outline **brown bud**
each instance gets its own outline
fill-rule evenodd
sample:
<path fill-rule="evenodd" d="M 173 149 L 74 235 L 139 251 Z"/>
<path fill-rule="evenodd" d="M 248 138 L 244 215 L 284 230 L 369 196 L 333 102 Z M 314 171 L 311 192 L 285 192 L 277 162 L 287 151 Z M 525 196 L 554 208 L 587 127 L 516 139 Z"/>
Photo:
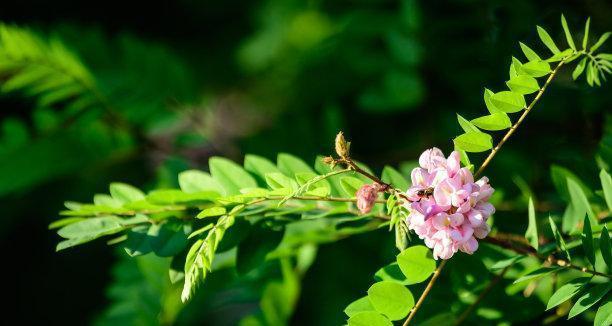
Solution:
<path fill-rule="evenodd" d="M 335 160 L 330 156 L 327 156 L 323 158 L 323 163 L 327 165 L 329 165 L 333 164 Z"/>
<path fill-rule="evenodd" d="M 339 132 L 336 137 L 335 142 L 335 150 L 337 154 L 340 158 L 347 158 L 349 154 L 350 144 L 344 137 L 343 132 Z"/>

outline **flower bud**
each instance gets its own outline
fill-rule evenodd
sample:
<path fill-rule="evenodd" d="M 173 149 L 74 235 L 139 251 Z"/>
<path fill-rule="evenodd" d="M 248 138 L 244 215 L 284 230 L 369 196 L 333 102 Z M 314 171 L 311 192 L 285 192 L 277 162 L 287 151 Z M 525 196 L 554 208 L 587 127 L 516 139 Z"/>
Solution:
<path fill-rule="evenodd" d="M 340 158 L 344 158 L 348 157 L 349 153 L 350 143 L 346 141 L 344 137 L 343 132 L 339 132 L 336 137 L 335 142 L 335 150 L 337 154 Z"/>
<path fill-rule="evenodd" d="M 323 158 L 323 163 L 327 165 L 333 164 L 334 163 L 334 159 L 330 156 L 327 156 Z"/>
<path fill-rule="evenodd" d="M 357 207 L 361 214 L 366 214 L 370 212 L 376 202 L 377 197 L 380 190 L 380 185 L 376 183 L 372 184 L 368 184 L 364 185 L 356 192 Z"/>

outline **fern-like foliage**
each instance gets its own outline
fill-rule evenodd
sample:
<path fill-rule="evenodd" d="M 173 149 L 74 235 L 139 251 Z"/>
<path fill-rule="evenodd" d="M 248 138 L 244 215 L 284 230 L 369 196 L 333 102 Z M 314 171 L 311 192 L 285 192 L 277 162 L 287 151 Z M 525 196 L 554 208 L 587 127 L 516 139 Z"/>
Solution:
<path fill-rule="evenodd" d="M 520 47 L 526 59 L 526 63 L 512 56 L 509 71 L 509 79 L 506 83 L 508 90 L 493 92 L 485 87 L 484 94 L 484 101 L 489 114 L 484 116 L 468 120 L 458 114 L 458 121 L 464 133 L 454 139 L 454 144 L 456 148 L 466 152 L 484 152 L 493 148 L 493 143 L 491 135 L 483 131 L 499 131 L 508 129 L 514 126 L 508 114 L 523 112 L 523 116 L 530 111 L 537 102 L 559 69 L 564 65 L 581 58 L 572 74 L 574 81 L 585 72 L 587 83 L 591 86 L 600 86 L 602 82 L 606 80 L 606 74 L 612 74 L 612 54 L 597 52 L 612 33 L 604 33 L 594 45 L 589 45 L 589 34 L 590 18 L 586 22 L 581 47 L 576 46 L 564 16 L 561 16 L 561 21 L 569 47 L 561 51 L 544 27 L 537 26 L 537 31 L 540 39 L 552 55 L 548 57 L 539 54 L 524 43 L 519 42 Z M 464 163 L 470 165 L 467 155 L 463 155 Z M 531 97 L 531 102 L 526 101 L 526 97 Z M 556 64 L 555 68 L 551 68 L 551 64 Z M 537 78 L 546 78 L 543 82 Z M 522 122 L 520 117 L 516 123 Z"/>
<path fill-rule="evenodd" d="M 373 230 L 386 220 L 367 218 L 385 213 L 383 202 L 378 203 L 371 214 L 358 216 L 353 197 L 356 190 L 368 180 L 357 173 L 339 168 L 332 169 L 319 158 L 313 168 L 297 157 L 287 154 L 279 154 L 277 164 L 257 155 L 247 155 L 243 167 L 224 158 L 214 157 L 209 160 L 210 173 L 194 170 L 183 171 L 179 176 L 180 189 L 156 189 L 147 194 L 132 186 L 120 183 L 111 183 L 110 194 L 96 194 L 91 204 L 66 202 L 67 210 L 60 213 L 66 217 L 51 224 L 65 240 L 58 244 L 57 251 L 85 243 L 101 237 L 112 235 L 119 236 L 112 242 L 121 244 L 130 255 L 137 256 L 151 252 L 163 256 L 176 256 L 186 252 L 185 268 L 175 280 L 184 278 L 183 301 L 189 299 L 198 283 L 214 268 L 214 257 L 220 245 L 225 250 L 238 245 L 238 270 L 245 273 L 257 267 L 265 255 L 255 259 L 239 253 L 252 245 L 247 242 L 222 245 L 225 234 L 230 231 L 236 237 L 246 230 L 271 230 L 265 237 L 270 243 L 267 250 L 295 250 L 305 243 L 327 242 L 352 234 Z M 394 168 L 386 167 L 385 180 L 408 184 Z M 260 244 L 267 240 L 252 239 Z"/>
<path fill-rule="evenodd" d="M 64 101 L 70 100 L 71 104 L 67 109 L 74 114 L 99 101 L 93 76 L 72 51 L 68 50 L 59 39 L 43 40 L 29 30 L 0 23 L 0 78 L 4 79 L 1 89 L 3 92 L 20 91 L 25 94 L 36 98 L 39 106 L 49 106 Z"/>

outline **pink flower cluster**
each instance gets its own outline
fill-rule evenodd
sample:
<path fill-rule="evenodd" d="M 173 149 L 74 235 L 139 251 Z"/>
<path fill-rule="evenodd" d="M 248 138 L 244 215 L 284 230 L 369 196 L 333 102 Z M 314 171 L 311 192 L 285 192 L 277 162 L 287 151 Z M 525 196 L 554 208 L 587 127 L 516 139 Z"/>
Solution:
<path fill-rule="evenodd" d="M 460 167 L 460 154 L 456 151 L 452 152 L 447 159 L 438 148 L 431 148 L 422 153 L 419 159 L 420 167 L 414 168 L 411 174 L 412 184 L 406 194 L 410 202 L 405 204 L 410 212 L 407 222 L 409 228 L 417 234 L 433 252 L 433 258 L 449 259 L 459 250 L 466 253 L 471 254 L 477 250 L 478 246 L 477 238 L 482 239 L 488 235 L 490 228 L 486 222 L 488 218 L 495 212 L 495 208 L 487 201 L 495 190 L 489 185 L 488 178 L 484 177 L 475 182 L 470 169 Z"/>

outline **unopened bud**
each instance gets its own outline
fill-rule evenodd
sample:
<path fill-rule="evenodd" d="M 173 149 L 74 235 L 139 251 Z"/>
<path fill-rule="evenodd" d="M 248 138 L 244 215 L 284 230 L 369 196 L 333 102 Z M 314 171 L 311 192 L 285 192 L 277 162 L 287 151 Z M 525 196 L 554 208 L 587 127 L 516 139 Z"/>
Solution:
<path fill-rule="evenodd" d="M 372 184 L 368 184 L 364 185 L 356 192 L 357 207 L 361 214 L 366 214 L 370 212 L 375 204 L 380 190 L 380 185 L 376 183 Z"/>
<path fill-rule="evenodd" d="M 340 158 L 347 158 L 349 154 L 350 144 L 344 137 L 343 132 L 339 132 L 336 137 L 335 142 L 335 150 L 337 154 Z"/>
<path fill-rule="evenodd" d="M 330 156 L 327 156 L 323 158 L 323 163 L 327 165 L 329 165 L 333 164 L 335 160 Z"/>

